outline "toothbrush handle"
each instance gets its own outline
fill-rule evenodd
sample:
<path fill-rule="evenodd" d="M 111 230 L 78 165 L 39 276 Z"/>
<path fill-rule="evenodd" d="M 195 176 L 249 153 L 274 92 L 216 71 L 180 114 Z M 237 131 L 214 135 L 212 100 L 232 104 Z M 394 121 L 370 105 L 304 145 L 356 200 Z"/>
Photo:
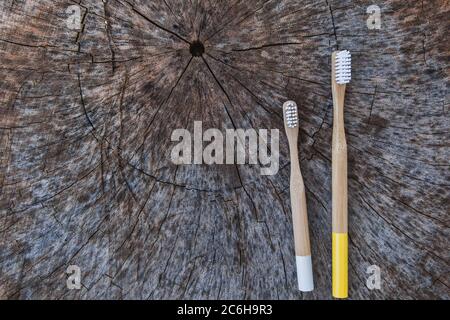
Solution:
<path fill-rule="evenodd" d="M 314 290 L 313 277 L 309 233 L 307 211 L 305 189 L 299 163 L 297 150 L 297 144 L 296 143 L 292 145 L 291 152 L 291 167 L 290 190 L 294 234 L 298 284 L 299 290 L 305 292 Z"/>
<path fill-rule="evenodd" d="M 332 258 L 332 278 L 333 296 L 337 298 L 348 298 L 348 216 L 347 207 L 348 203 L 347 192 L 347 148 L 344 125 L 344 107 L 345 85 L 338 85 L 333 83 L 334 116 L 333 123 L 332 160 Z"/>

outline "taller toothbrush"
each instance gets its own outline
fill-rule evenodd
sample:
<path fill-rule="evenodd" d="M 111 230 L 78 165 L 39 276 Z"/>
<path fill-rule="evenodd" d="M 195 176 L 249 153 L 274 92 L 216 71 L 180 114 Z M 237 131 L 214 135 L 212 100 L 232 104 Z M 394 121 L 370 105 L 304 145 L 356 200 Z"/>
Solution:
<path fill-rule="evenodd" d="M 289 143 L 291 165 L 290 188 L 291 208 L 293 220 L 293 224 L 295 248 L 297 270 L 298 286 L 300 291 L 306 292 L 314 290 L 309 232 L 307 213 L 305 189 L 299 163 L 298 150 L 298 141 L 299 125 L 297 104 L 293 101 L 286 101 L 283 106 L 284 121 L 286 133 Z"/>
<path fill-rule="evenodd" d="M 333 105 L 333 126 L 332 149 L 332 295 L 336 298 L 348 298 L 348 231 L 347 190 L 347 146 L 345 134 L 344 117 L 344 105 L 346 86 L 351 80 L 351 55 L 349 51 L 337 51 L 332 54 L 332 83 Z"/>

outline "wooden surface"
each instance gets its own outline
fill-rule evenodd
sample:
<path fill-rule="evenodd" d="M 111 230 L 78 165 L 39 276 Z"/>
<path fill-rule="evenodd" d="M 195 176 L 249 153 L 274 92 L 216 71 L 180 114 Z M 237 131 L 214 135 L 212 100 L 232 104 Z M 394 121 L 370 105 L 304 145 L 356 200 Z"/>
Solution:
<path fill-rule="evenodd" d="M 0 298 L 94 299 L 231 298 L 331 299 L 331 161 L 332 107 L 330 77 L 330 54 L 335 49 L 350 49 L 353 57 L 353 81 L 347 88 L 345 113 L 349 167 L 349 295 L 355 299 L 384 298 L 449 298 L 449 110 L 449 1 L 375 1 L 383 9 L 381 30 L 368 30 L 366 10 L 374 1 L 292 0 L 201 1 L 163 0 L 146 1 L 130 0 L 81 1 L 82 30 L 68 29 L 66 9 L 76 1 L 35 0 L 2 0 L 0 6 Z M 288 193 L 289 181 L 288 144 L 281 130 L 281 170 L 276 176 L 261 176 L 257 165 L 176 166 L 170 162 L 171 134 L 175 128 L 188 128 L 192 133 L 194 121 L 203 120 L 203 128 L 283 128 L 281 104 L 289 98 L 298 102 L 300 117 L 299 151 L 307 195 L 316 290 L 305 295 L 297 292 L 294 251 Z M 71 264 L 82 268 L 82 290 L 67 290 L 66 269 Z M 381 290 L 368 290 L 366 269 L 373 264 L 381 267 Z M 202 57 L 192 57 L 188 46 L 198 38 L 206 49 Z"/>

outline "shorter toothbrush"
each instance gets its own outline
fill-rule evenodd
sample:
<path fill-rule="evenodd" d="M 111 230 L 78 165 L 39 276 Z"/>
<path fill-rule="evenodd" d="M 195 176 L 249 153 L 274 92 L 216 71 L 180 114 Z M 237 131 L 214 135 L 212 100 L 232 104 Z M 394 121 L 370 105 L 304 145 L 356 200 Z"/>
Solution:
<path fill-rule="evenodd" d="M 299 290 L 305 292 L 312 291 L 314 288 L 310 245 L 308 223 L 306 202 L 305 189 L 300 169 L 297 145 L 299 129 L 297 104 L 292 101 L 287 101 L 283 106 L 284 121 L 286 133 L 289 143 L 291 167 L 290 186 L 291 212 L 292 210 L 296 260 L 298 283 Z"/>
<path fill-rule="evenodd" d="M 332 149 L 332 295 L 336 298 L 348 298 L 348 226 L 347 197 L 347 148 L 344 123 L 344 105 L 346 85 L 351 79 L 351 55 L 348 50 L 334 52 L 332 56 L 332 83 L 333 105 L 333 126 Z"/>

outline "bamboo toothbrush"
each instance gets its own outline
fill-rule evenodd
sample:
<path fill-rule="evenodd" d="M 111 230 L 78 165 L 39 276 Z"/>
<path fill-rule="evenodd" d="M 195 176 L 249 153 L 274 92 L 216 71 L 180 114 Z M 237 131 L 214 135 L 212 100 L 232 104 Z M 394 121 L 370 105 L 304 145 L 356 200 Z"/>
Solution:
<path fill-rule="evenodd" d="M 348 228 L 347 195 L 347 148 L 344 123 L 344 105 L 346 85 L 351 79 L 351 55 L 349 51 L 335 51 L 332 56 L 332 83 L 333 105 L 333 127 L 332 150 L 332 293 L 334 298 L 348 298 Z"/>
<path fill-rule="evenodd" d="M 299 290 L 305 292 L 314 290 L 313 280 L 311 254 L 307 213 L 305 189 L 300 169 L 297 145 L 299 129 L 298 122 L 298 115 L 297 104 L 292 101 L 287 101 L 283 106 L 285 128 L 289 143 L 291 165 L 290 188 L 291 208 L 293 219 L 293 223 L 295 247 L 296 260 L 298 284 Z"/>

